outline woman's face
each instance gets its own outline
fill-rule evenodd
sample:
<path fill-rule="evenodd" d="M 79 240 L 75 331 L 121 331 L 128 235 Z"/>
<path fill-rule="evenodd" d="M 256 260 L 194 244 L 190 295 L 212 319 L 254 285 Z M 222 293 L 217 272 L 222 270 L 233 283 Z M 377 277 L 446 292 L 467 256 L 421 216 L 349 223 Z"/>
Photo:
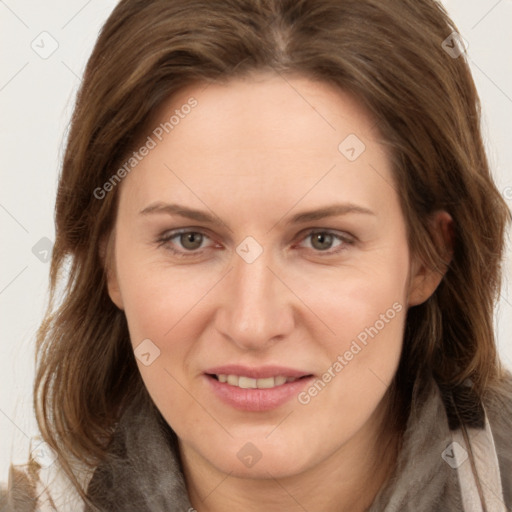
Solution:
<path fill-rule="evenodd" d="M 422 267 L 411 260 L 407 244 L 406 227 L 387 154 L 379 141 L 374 122 L 350 97 L 328 85 L 303 78 L 262 74 L 221 85 L 199 85 L 183 90 L 163 107 L 145 142 L 146 150 L 137 151 L 139 162 L 122 183 L 108 289 L 113 300 L 125 313 L 140 372 L 152 399 L 178 436 L 184 456 L 233 475 L 259 477 L 294 475 L 341 456 L 375 436 L 380 426 L 384 397 L 396 371 L 401 351 L 405 317 L 408 307 L 428 298 Z"/>

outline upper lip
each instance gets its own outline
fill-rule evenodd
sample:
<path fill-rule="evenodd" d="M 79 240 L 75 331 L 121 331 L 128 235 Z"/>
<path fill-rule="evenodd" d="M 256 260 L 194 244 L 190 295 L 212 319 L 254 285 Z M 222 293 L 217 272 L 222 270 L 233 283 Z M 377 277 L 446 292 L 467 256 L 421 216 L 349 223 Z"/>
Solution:
<path fill-rule="evenodd" d="M 311 375 L 309 372 L 285 367 L 279 366 L 270 366 L 250 367 L 239 365 L 223 365 L 206 370 L 205 373 L 211 375 L 230 375 L 245 376 L 251 378 L 260 379 L 281 376 L 289 378 L 298 378 Z"/>

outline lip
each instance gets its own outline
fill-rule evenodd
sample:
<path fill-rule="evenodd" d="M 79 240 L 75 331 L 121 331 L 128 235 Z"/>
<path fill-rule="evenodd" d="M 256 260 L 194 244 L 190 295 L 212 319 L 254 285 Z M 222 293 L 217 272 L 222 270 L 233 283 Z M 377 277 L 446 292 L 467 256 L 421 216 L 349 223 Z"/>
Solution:
<path fill-rule="evenodd" d="M 302 389 L 314 379 L 313 375 L 303 371 L 277 366 L 271 366 L 252 368 L 235 365 L 230 365 L 208 369 L 203 376 L 214 395 L 227 405 L 242 411 L 261 412 L 273 410 L 283 405 L 300 393 Z M 225 383 L 221 383 L 212 376 L 214 374 L 241 375 L 256 379 L 280 376 L 299 379 L 270 389 L 244 389 Z"/>

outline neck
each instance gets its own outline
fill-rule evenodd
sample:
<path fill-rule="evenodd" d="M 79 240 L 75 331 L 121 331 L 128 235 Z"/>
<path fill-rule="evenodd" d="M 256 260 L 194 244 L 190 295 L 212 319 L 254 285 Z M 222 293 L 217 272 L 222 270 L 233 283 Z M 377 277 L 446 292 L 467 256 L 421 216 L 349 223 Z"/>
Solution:
<path fill-rule="evenodd" d="M 328 512 L 363 512 L 369 508 L 380 490 L 393 472 L 396 462 L 400 437 L 399 432 L 372 428 L 372 424 L 381 426 L 387 421 L 389 410 L 383 407 L 376 411 L 374 421 L 370 421 L 351 439 L 326 459 L 302 472 L 291 476 L 276 478 L 268 473 L 268 478 L 255 479 L 238 477 L 230 473 L 223 473 L 191 448 L 180 444 L 180 451 L 190 500 L 197 512 L 219 512 L 234 508 L 254 512 L 277 510 L 288 510 L 292 511 L 317 510 Z"/>

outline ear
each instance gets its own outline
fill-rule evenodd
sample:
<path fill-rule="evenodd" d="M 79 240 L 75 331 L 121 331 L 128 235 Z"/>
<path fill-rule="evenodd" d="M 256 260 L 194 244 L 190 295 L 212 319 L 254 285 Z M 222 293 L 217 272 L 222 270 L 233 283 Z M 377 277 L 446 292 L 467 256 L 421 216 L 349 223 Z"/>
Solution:
<path fill-rule="evenodd" d="M 431 268 L 416 258 L 411 265 L 411 270 L 408 302 L 409 306 L 415 306 L 423 303 L 431 297 L 441 282 L 446 272 L 453 257 L 454 240 L 455 236 L 453 218 L 445 211 L 437 211 L 432 216 L 430 220 L 430 230 L 433 241 L 437 248 L 438 253 L 442 256 L 443 264 L 441 268 Z"/>
<path fill-rule="evenodd" d="M 115 230 L 101 239 L 99 251 L 100 257 L 104 270 L 106 276 L 108 293 L 112 301 L 119 309 L 123 310 L 123 303 L 118 281 L 115 263 Z"/>

